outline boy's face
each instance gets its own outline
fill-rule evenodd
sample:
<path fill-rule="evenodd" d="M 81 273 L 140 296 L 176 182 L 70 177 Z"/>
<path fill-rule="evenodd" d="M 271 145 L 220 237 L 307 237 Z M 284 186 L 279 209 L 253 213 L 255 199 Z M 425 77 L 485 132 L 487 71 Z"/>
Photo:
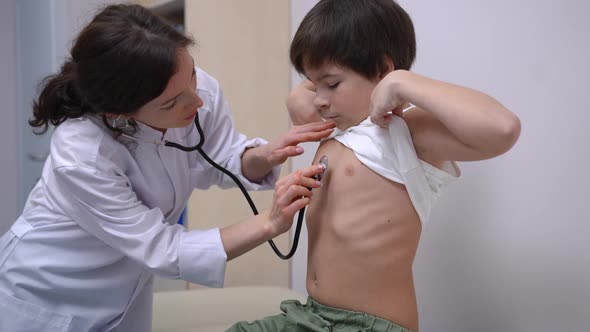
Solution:
<path fill-rule="evenodd" d="M 332 63 L 327 63 L 319 67 L 313 69 L 305 67 L 305 74 L 315 86 L 316 90 L 316 95 L 314 99 L 314 104 L 319 110 L 321 117 L 325 119 L 331 119 L 336 122 L 337 128 L 343 130 L 360 123 L 369 116 L 369 112 L 370 98 L 373 90 L 379 79 L 370 80 L 359 74 L 351 70 Z"/>

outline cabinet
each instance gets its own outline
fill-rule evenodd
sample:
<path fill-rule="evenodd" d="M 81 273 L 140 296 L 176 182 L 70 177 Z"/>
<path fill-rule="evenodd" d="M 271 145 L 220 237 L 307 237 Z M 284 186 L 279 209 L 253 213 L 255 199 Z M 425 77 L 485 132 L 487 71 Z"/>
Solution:
<path fill-rule="evenodd" d="M 201 0 L 185 2 L 185 31 L 196 40 L 198 47 L 191 51 L 197 65 L 218 79 L 231 107 L 237 129 L 251 137 L 259 136 L 268 140 L 274 139 L 288 130 L 289 123 L 285 102 L 290 86 L 290 73 L 288 53 L 290 38 L 290 12 L 289 1 L 263 0 Z M 238 189 L 224 190 L 213 188 L 205 192 L 195 191 L 189 203 L 188 218 L 190 228 L 204 228 L 224 226 L 245 219 L 253 214 Z M 290 261 L 283 261 L 276 256 L 268 244 L 263 244 L 256 249 L 228 263 L 226 277 L 226 286 L 268 285 L 288 287 L 290 278 Z M 254 192 L 252 196 L 260 212 L 270 207 L 273 191 Z M 277 246 L 285 253 L 289 248 L 291 235 L 285 234 L 276 239 Z M 290 164 L 284 164 L 283 173 L 290 169 Z"/>

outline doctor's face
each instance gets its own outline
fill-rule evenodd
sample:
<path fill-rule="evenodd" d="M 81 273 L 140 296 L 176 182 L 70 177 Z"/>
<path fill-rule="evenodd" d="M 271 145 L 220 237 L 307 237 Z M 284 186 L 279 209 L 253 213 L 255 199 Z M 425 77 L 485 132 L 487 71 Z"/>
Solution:
<path fill-rule="evenodd" d="M 162 94 L 144 105 L 136 112 L 131 114 L 131 118 L 163 132 L 170 128 L 184 127 L 192 123 L 198 110 L 204 103 L 197 94 L 197 79 L 193 60 L 189 53 L 186 49 L 181 49 L 178 53 L 178 70 L 171 78 Z"/>

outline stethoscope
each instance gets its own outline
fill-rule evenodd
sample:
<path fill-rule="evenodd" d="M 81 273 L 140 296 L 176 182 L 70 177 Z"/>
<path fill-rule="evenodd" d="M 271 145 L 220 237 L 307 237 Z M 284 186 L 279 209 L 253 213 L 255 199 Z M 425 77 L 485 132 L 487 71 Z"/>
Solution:
<path fill-rule="evenodd" d="M 203 158 L 211 165 L 231 178 L 237 185 L 246 199 L 255 216 L 259 213 L 253 201 L 245 188 L 238 178 L 229 171 L 212 160 L 202 149 L 205 141 L 205 137 L 199 121 L 198 112 L 195 117 L 195 124 L 201 139 L 198 144 L 192 147 L 188 147 L 172 142 L 164 140 L 151 142 L 158 145 L 162 145 L 175 148 L 187 152 L 198 151 Z M 271 247 L 278 257 L 285 260 L 290 259 L 294 254 L 297 248 L 305 210 L 305 206 L 299 210 L 294 238 L 292 247 L 289 253 L 284 256 L 277 247 L 272 239 L 268 241 Z M 319 163 L 325 166 L 322 172 L 314 177 L 317 181 L 321 182 L 328 167 L 328 158 L 324 156 L 320 159 Z M 138 141 L 144 141 L 123 133 L 122 136 Z"/>

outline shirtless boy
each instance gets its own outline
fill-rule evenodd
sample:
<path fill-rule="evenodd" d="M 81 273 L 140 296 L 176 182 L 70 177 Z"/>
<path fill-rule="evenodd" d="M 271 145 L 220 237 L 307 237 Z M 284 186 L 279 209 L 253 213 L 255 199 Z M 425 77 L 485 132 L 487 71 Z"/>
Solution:
<path fill-rule="evenodd" d="M 428 221 L 431 209 L 447 183 L 460 175 L 455 161 L 474 161 L 492 158 L 507 151 L 515 144 L 520 132 L 520 120 L 493 98 L 478 91 L 431 79 L 409 71 L 415 57 L 415 37 L 411 19 L 401 7 L 391 0 L 322 0 L 304 17 L 291 45 L 291 60 L 296 69 L 310 80 L 292 92 L 288 104 L 294 124 L 309 123 L 320 118 L 333 120 L 338 125 L 331 138 L 322 142 L 314 159 L 315 164 L 325 154 L 330 162 L 321 187 L 315 190 L 306 217 L 309 236 L 307 275 L 308 302 L 304 304 L 292 300 L 281 303 L 283 314 L 250 323 L 240 322 L 229 331 L 418 331 L 418 317 L 412 267 L 422 228 Z"/>

